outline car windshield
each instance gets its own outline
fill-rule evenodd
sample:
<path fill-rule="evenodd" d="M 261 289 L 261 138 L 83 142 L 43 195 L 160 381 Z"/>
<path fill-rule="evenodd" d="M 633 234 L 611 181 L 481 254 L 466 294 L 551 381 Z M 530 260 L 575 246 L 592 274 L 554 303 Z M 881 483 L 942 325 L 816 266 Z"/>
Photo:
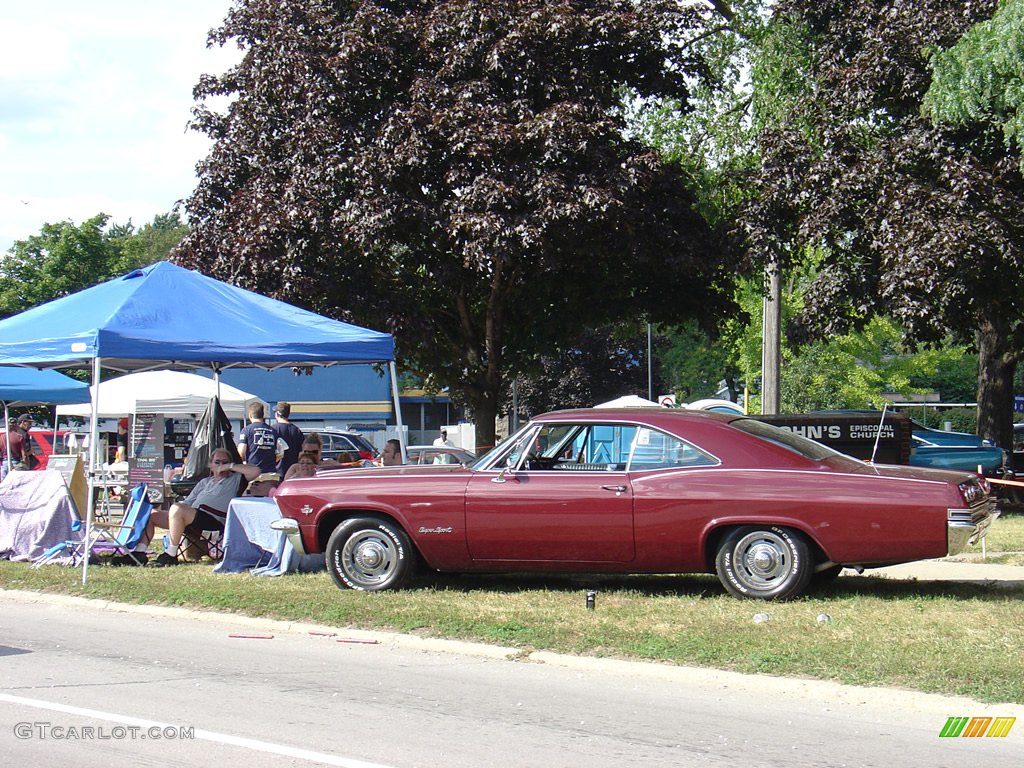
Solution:
<path fill-rule="evenodd" d="M 729 423 L 732 427 L 784 448 L 814 461 L 821 461 L 831 458 L 840 457 L 846 459 L 852 458 L 818 442 L 804 437 L 788 430 L 753 419 L 748 418 L 735 420 Z"/>
<path fill-rule="evenodd" d="M 532 424 L 527 423 L 521 427 L 514 433 L 481 456 L 470 466 L 475 470 L 481 470 L 490 467 L 496 467 L 499 463 L 503 463 L 504 458 L 522 439 L 526 432 L 534 428 Z"/>

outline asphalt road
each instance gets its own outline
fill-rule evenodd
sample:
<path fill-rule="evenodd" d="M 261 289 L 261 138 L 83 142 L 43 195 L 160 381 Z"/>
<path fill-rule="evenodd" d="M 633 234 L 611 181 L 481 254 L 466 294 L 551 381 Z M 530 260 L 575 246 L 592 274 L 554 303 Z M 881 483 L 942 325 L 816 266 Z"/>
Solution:
<path fill-rule="evenodd" d="M 195 613 L 177 609 L 125 608 L 71 598 L 39 597 L 0 591 L 0 766 L 167 766 L 244 765 L 248 768 L 315 765 L 443 768 L 518 767 L 725 766 L 953 766 L 1018 767 L 1024 763 L 1024 707 L 983 705 L 963 699 L 645 664 L 535 654 L 519 659 L 506 649 Z M 939 732 L 950 716 L 1018 717 L 1008 736 L 1000 738 L 939 738 Z"/>

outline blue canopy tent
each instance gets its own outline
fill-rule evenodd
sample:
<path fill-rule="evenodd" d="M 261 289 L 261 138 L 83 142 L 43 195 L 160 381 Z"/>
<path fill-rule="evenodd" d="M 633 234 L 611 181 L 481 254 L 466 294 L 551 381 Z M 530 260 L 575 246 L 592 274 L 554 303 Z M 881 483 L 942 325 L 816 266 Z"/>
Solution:
<path fill-rule="evenodd" d="M 389 362 L 395 411 L 400 436 L 402 428 L 394 359 L 394 341 L 391 335 L 340 322 L 234 286 L 166 262 L 159 262 L 0 321 L 0 364 L 40 369 L 91 368 L 93 384 L 99 384 L 101 367 L 125 372 L 156 369 L 192 370 L 209 367 L 216 374 L 229 367 L 258 367 L 271 370 L 283 367 L 310 367 L 352 363 Z M 92 452 L 89 483 L 94 483 L 98 473 L 98 457 Z M 98 420 L 93 417 L 91 445 L 98 445 Z M 93 511 L 90 495 L 86 534 L 91 534 Z M 99 387 L 94 385 L 92 406 L 95 417 Z M 87 557 L 83 564 L 83 584 L 87 577 Z"/>
<path fill-rule="evenodd" d="M 9 421 L 9 406 L 60 403 L 81 403 L 88 402 L 90 397 L 88 385 L 52 370 L 40 371 L 14 367 L 0 367 L 0 400 L 3 404 L 5 428 Z M 10 471 L 10 453 L 9 432 L 4 431 L 7 442 L 7 470 Z"/>

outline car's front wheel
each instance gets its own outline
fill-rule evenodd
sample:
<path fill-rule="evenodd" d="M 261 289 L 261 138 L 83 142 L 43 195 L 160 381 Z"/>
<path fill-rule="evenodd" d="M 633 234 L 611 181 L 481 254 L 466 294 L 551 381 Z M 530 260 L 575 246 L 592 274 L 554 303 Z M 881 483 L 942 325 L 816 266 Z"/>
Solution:
<path fill-rule="evenodd" d="M 353 518 L 345 521 L 334 530 L 328 541 L 325 556 L 328 571 L 337 585 L 342 588 L 371 591 L 399 588 L 413 570 L 414 554 L 409 539 L 402 529 L 390 521 L 376 518 Z"/>
<path fill-rule="evenodd" d="M 799 595 L 805 590 L 811 578 L 813 566 L 807 542 L 799 532 L 779 526 L 743 526 L 732 530 L 723 540 L 716 554 L 716 569 L 718 577 L 727 590 L 735 596 L 757 599 L 785 599 Z"/>

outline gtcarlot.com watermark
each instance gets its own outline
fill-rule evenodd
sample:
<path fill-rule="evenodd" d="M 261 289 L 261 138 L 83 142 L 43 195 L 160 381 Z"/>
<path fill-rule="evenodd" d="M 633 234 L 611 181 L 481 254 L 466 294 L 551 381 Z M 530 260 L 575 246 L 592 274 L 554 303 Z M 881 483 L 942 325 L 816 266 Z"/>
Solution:
<path fill-rule="evenodd" d="M 13 730 L 15 737 L 24 740 L 166 740 L 190 740 L 194 738 L 194 726 L 169 726 L 165 725 L 141 726 L 126 725 L 106 726 L 69 726 L 37 721 L 16 723 Z"/>

